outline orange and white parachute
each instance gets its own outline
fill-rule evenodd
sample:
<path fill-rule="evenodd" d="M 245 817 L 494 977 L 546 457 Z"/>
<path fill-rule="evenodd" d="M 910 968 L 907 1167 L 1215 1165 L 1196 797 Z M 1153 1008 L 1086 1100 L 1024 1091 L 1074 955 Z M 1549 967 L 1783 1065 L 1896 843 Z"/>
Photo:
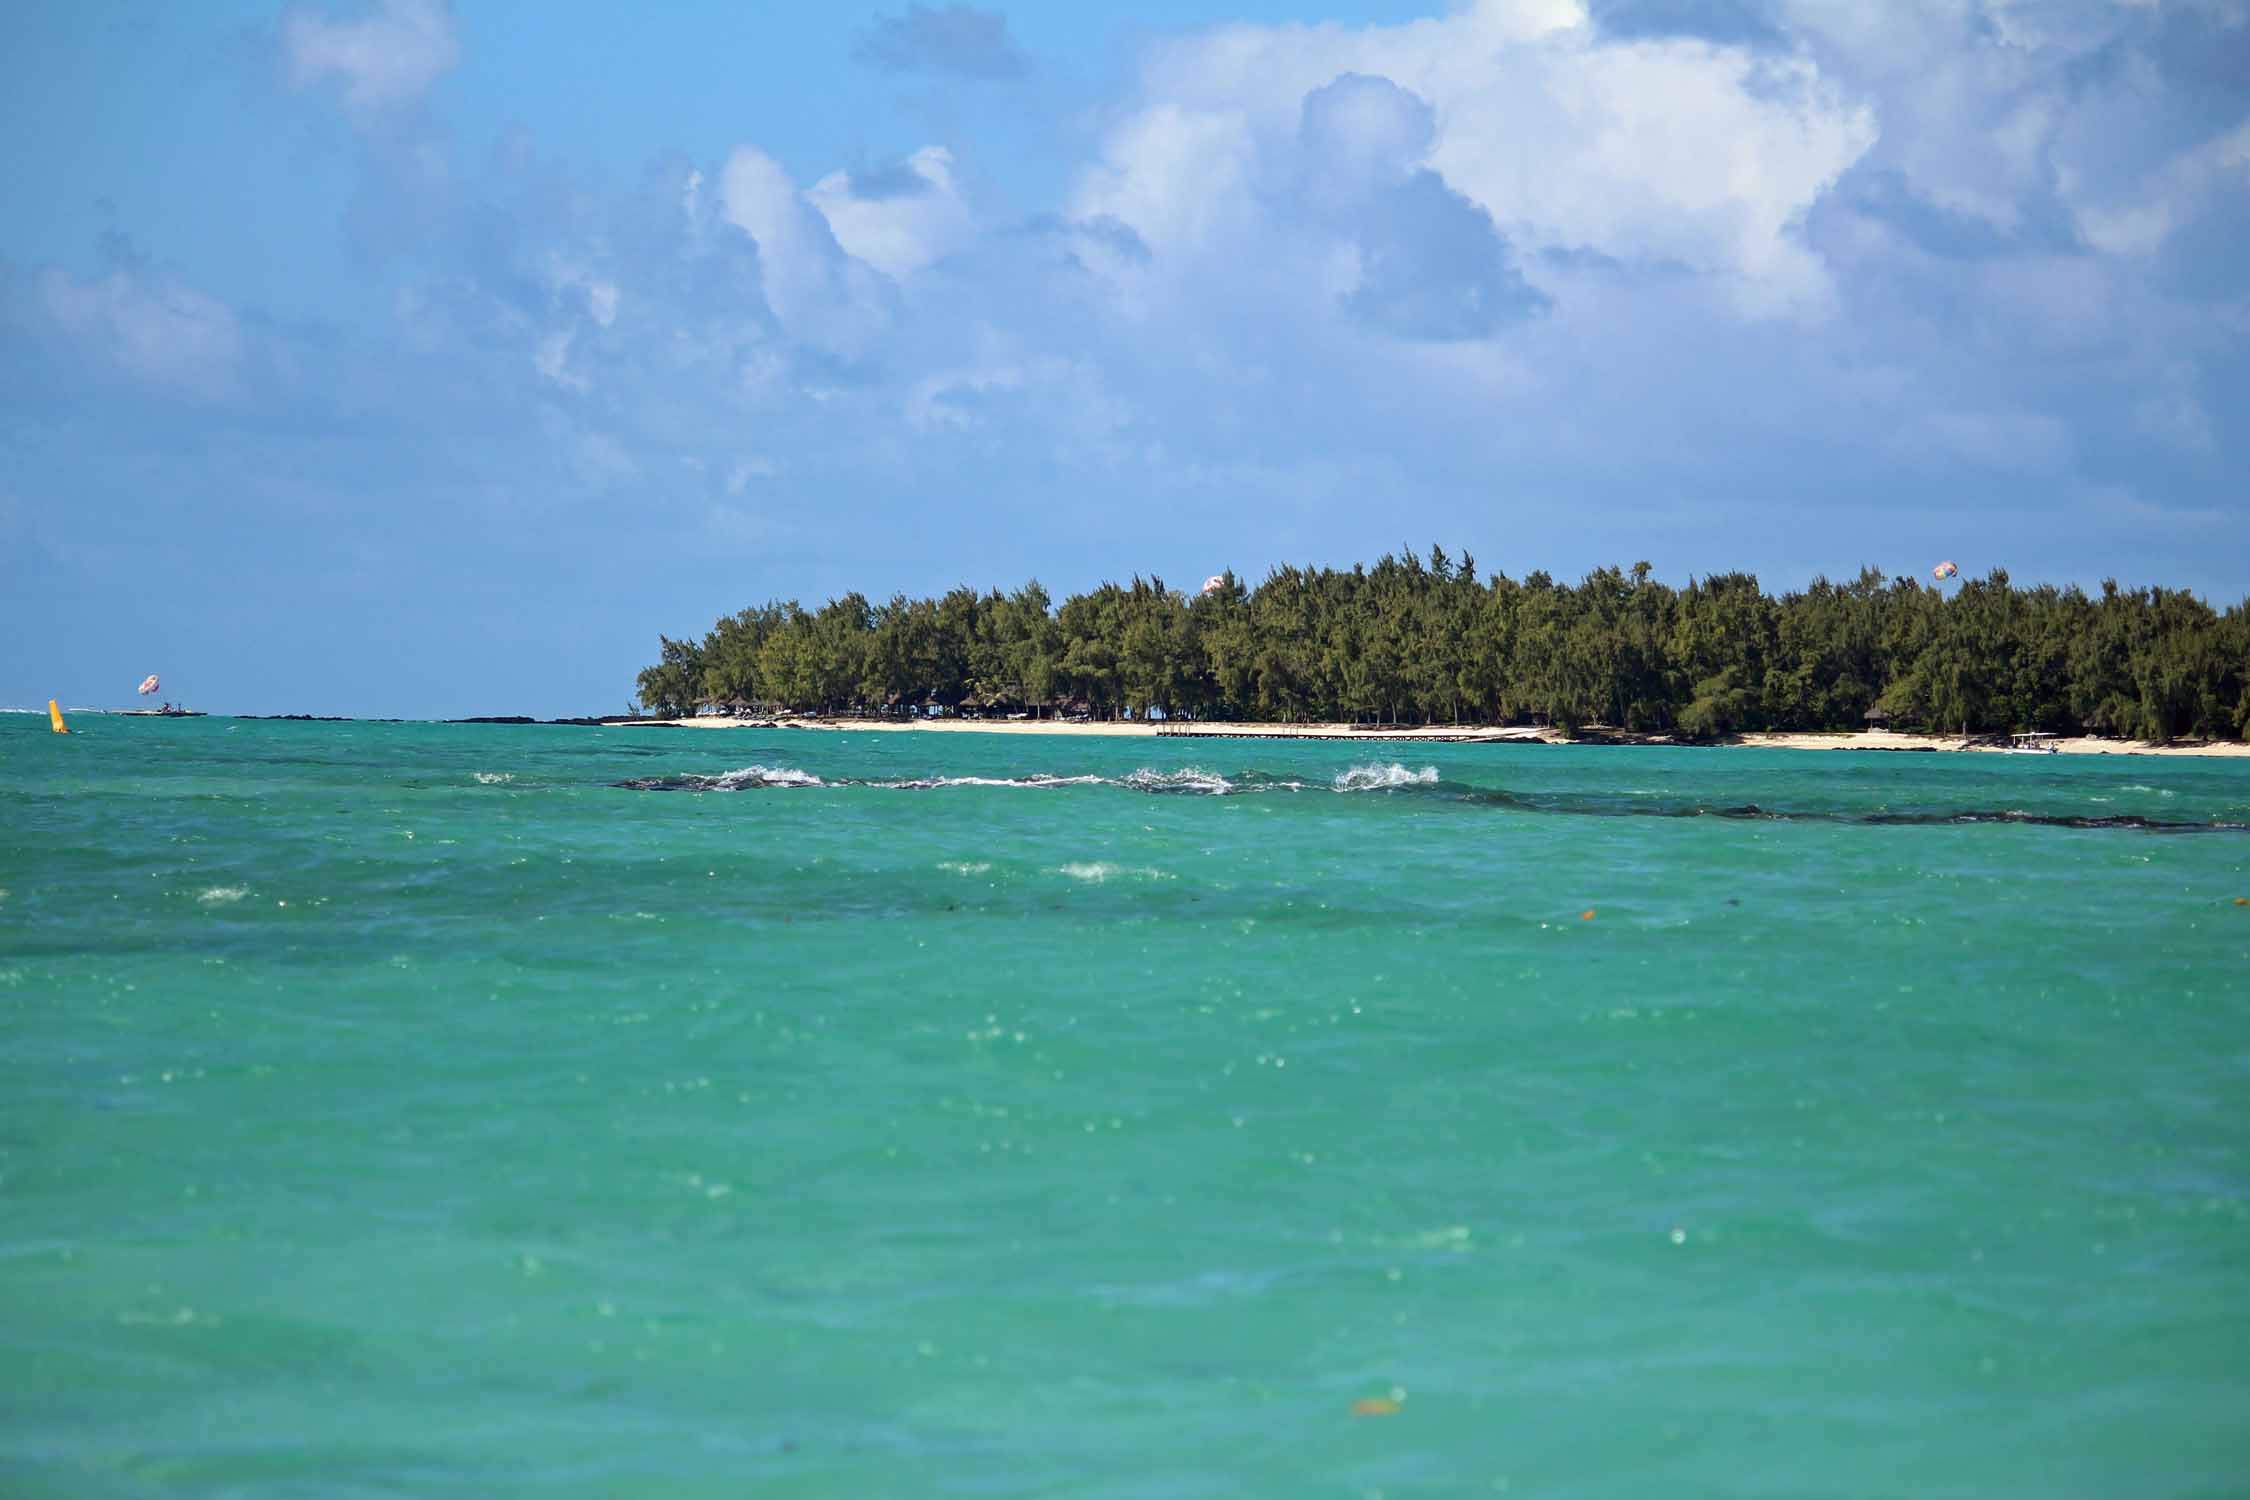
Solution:
<path fill-rule="evenodd" d="M 1933 577 L 1940 582 L 1956 577 L 1959 572 L 1958 566 L 1952 561 L 1948 560 L 1939 562 L 1932 570 Z"/>
<path fill-rule="evenodd" d="M 1221 589 L 1225 583 L 1224 575 L 1213 575 L 1206 579 L 1201 588 L 1201 594 L 1208 595 Z"/>
<path fill-rule="evenodd" d="M 142 680 L 137 690 L 140 695 L 148 695 L 156 693 L 160 687 L 160 680 L 157 674 L 152 673 Z"/>

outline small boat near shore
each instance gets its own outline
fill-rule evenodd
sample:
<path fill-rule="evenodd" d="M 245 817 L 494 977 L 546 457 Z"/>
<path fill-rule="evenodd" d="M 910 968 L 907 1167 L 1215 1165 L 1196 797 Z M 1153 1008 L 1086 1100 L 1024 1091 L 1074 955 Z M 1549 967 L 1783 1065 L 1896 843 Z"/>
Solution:
<path fill-rule="evenodd" d="M 206 711 L 192 710 L 168 705 L 157 709 L 116 710 L 116 716 L 153 717 L 198 717 L 207 716 Z"/>
<path fill-rule="evenodd" d="M 2060 753 L 2054 742 L 2057 736 L 2048 732 L 2029 732 L 2011 736 L 2010 744 L 2004 753 L 2032 755 L 2054 755 Z"/>

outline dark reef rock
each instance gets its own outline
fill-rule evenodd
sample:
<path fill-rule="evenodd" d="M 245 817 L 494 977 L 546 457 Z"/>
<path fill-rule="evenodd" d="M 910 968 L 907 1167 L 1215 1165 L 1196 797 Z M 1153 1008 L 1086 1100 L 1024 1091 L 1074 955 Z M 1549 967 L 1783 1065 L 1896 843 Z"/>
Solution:
<path fill-rule="evenodd" d="M 439 721 L 450 724 L 529 725 L 584 727 L 600 727 L 610 725 L 631 725 L 635 727 L 675 727 L 663 720 L 633 721 L 611 714 L 605 715 L 568 717 L 541 720 L 531 716 L 513 715 L 476 716 Z"/>

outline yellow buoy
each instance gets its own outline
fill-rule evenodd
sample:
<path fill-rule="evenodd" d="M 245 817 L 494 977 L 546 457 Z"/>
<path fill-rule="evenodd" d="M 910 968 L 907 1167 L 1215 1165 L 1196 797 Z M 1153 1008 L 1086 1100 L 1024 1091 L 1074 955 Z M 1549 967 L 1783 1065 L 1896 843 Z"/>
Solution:
<path fill-rule="evenodd" d="M 66 735 L 69 731 L 59 707 L 57 700 L 51 699 L 49 706 L 52 732 Z"/>

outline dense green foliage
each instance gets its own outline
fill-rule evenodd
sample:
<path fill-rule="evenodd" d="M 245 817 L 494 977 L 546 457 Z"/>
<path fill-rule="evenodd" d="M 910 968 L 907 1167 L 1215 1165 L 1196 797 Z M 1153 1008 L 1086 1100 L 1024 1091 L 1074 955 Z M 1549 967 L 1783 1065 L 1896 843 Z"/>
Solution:
<path fill-rule="evenodd" d="M 898 597 L 877 607 L 855 592 L 811 612 L 790 601 L 724 617 L 701 642 L 662 638 L 662 659 L 639 675 L 640 701 L 667 714 L 730 701 L 817 711 L 898 709 L 913 705 L 1038 707 L 1075 703 L 1100 716 L 1151 711 L 1204 719 L 1599 724 L 1702 738 L 1751 729 L 1859 729 L 1871 708 L 1898 725 L 1968 732 L 2083 729 L 2140 738 L 2241 737 L 2250 727 L 2250 604 L 2219 612 L 2183 590 L 2014 588 L 2003 570 L 1948 591 L 1873 571 L 1773 598 L 1748 574 L 1718 574 L 1676 589 L 1651 579 L 1648 564 L 1594 571 L 1573 588 L 1540 573 L 1479 579 L 1472 559 L 1434 549 L 1348 570 L 1278 568 L 1253 590 L 1229 574 L 1215 591 L 1190 598 L 1152 579 L 1105 585 L 1054 607 L 1036 582 L 1007 595 L 961 587 L 936 600 Z"/>

